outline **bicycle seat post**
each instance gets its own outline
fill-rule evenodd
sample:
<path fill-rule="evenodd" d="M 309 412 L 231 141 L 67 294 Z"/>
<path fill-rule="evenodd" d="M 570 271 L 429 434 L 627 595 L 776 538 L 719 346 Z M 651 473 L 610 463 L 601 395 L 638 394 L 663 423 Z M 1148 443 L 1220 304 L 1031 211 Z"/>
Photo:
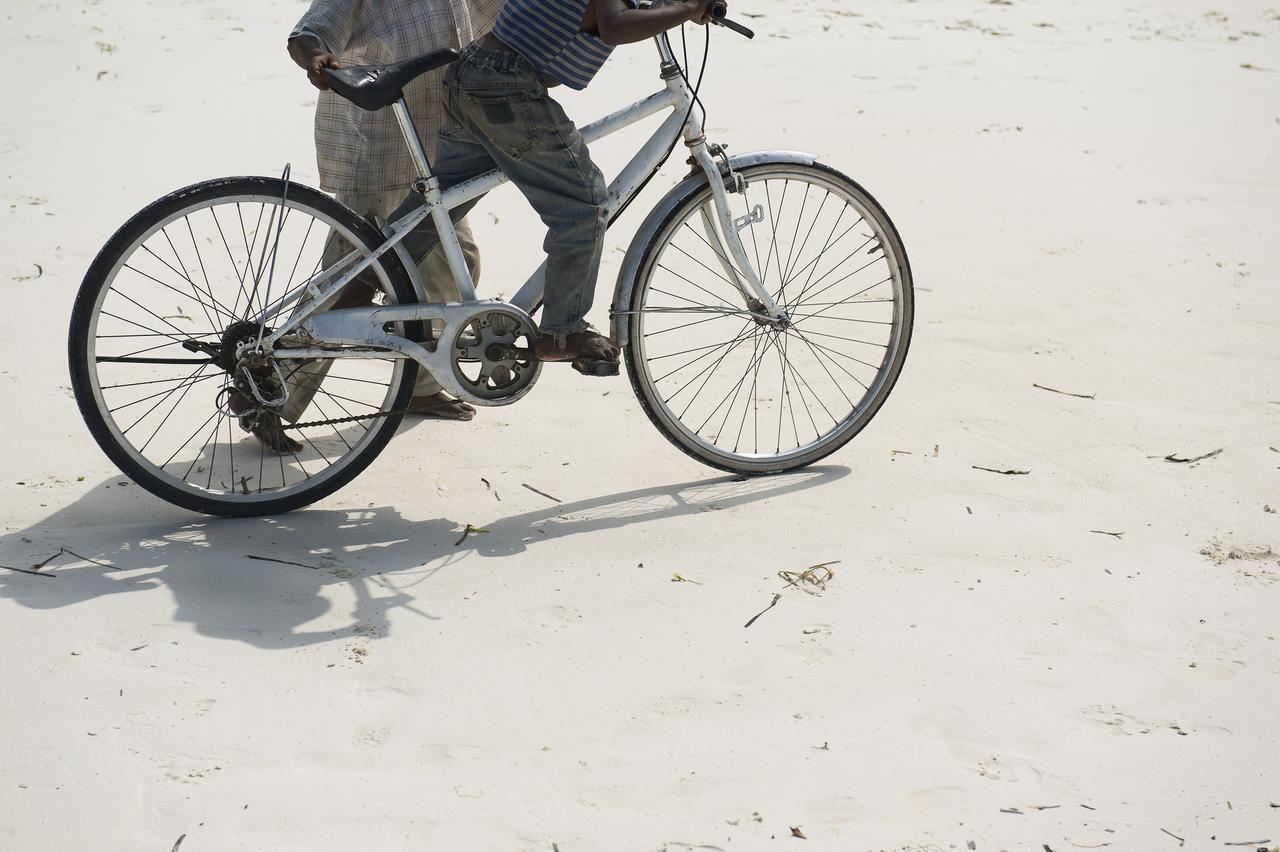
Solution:
<path fill-rule="evenodd" d="M 432 173 L 427 155 L 415 127 L 402 91 L 391 105 L 403 138 L 419 176 L 412 188 L 423 197 L 435 225 L 440 244 L 459 290 L 462 301 L 474 301 L 476 297 L 474 283 L 467 265 L 448 209 L 443 206 L 440 179 Z M 422 258 L 414 258 L 416 263 Z"/>

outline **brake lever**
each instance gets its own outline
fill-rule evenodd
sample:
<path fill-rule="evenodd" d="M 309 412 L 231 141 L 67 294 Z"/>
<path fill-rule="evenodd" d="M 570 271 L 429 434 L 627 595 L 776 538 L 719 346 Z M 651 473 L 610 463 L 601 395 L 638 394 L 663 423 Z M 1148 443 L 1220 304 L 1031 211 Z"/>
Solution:
<path fill-rule="evenodd" d="M 721 2 L 713 2 L 708 10 L 712 24 L 727 28 L 749 39 L 755 38 L 755 32 L 749 28 L 732 20 L 727 17 L 727 3 Z"/>

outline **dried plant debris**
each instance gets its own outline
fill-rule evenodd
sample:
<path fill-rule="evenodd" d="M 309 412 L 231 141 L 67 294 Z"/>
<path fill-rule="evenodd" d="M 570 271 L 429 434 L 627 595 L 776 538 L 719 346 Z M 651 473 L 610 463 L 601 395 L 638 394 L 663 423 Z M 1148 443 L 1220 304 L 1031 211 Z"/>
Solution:
<path fill-rule="evenodd" d="M 799 572 L 782 570 L 777 573 L 789 586 L 797 587 L 810 594 L 818 595 L 825 590 L 827 584 L 833 577 L 833 572 L 829 566 L 839 563 L 839 559 L 827 562 L 813 565 Z"/>
<path fill-rule="evenodd" d="M 1081 399 L 1092 400 L 1096 400 L 1096 394 L 1082 394 L 1069 392 L 1038 384 L 1033 384 L 1033 388 L 1040 389 L 1049 392 L 1057 394 Z"/>
<path fill-rule="evenodd" d="M 700 585 L 704 585 L 699 581 L 693 580 L 686 578 L 679 572 L 674 572 L 671 578 L 670 582 L 677 583 L 688 583 Z"/>
<path fill-rule="evenodd" d="M 1118 539 L 1122 538 L 1125 534 L 1124 532 L 1112 532 L 1100 530 L 1091 530 L 1090 533 L 1113 537 Z"/>
<path fill-rule="evenodd" d="M 56 575 L 33 569 L 27 569 L 4 565 L 0 565 L 0 569 L 47 578 L 55 578 Z"/>
<path fill-rule="evenodd" d="M 44 270 L 42 266 L 36 262 L 31 265 L 36 269 L 35 274 L 27 274 L 23 273 L 12 276 L 12 280 L 19 282 L 24 282 L 37 280 L 43 276 Z"/>
<path fill-rule="evenodd" d="M 562 503 L 563 501 L 526 483 L 522 483 L 522 486 L 527 489 L 556 503 Z"/>
<path fill-rule="evenodd" d="M 1166 462 L 1178 464 L 1194 464 L 1215 457 L 1225 451 L 1222 447 L 1216 450 L 1202 455 L 1190 458 L 1180 457 L 1176 452 L 1163 457 Z"/>
<path fill-rule="evenodd" d="M 76 559 L 113 570 L 117 570 L 118 566 L 83 556 L 65 547 L 60 547 L 57 552 L 43 560 L 30 566 L 30 568 L 22 568 L 0 565 L 0 568 L 20 573 L 52 578 L 56 575 L 41 570 L 47 566 L 55 560 L 64 555 L 70 556 Z"/>
<path fill-rule="evenodd" d="M 802 830 L 802 827 L 798 826 L 790 826 L 790 833 L 792 837 L 803 839 L 808 839 Z"/>
<path fill-rule="evenodd" d="M 455 546 L 461 546 L 472 534 L 483 534 L 488 533 L 488 529 L 480 528 L 468 523 L 465 527 L 462 534 L 459 539 L 455 542 Z"/>
<path fill-rule="evenodd" d="M 973 469 L 994 473 L 1007 476 L 1021 476 L 1030 475 L 1031 471 L 1027 470 L 1009 469 L 999 469 L 975 465 L 971 465 Z"/>
<path fill-rule="evenodd" d="M 766 608 L 754 616 L 744 624 L 744 628 L 749 628 L 753 624 L 763 615 L 774 607 L 780 601 L 782 597 L 780 593 L 775 593 L 771 602 Z"/>
<path fill-rule="evenodd" d="M 1240 547 L 1226 545 L 1217 538 L 1213 538 L 1200 550 L 1200 554 L 1209 558 L 1217 565 L 1222 565 L 1230 561 L 1241 561 L 1260 562 L 1275 561 L 1280 562 L 1280 555 L 1269 546 Z"/>
<path fill-rule="evenodd" d="M 307 568 L 313 570 L 323 570 L 320 566 L 311 565 L 289 560 L 246 554 L 244 558 L 257 561 L 261 561 Z"/>

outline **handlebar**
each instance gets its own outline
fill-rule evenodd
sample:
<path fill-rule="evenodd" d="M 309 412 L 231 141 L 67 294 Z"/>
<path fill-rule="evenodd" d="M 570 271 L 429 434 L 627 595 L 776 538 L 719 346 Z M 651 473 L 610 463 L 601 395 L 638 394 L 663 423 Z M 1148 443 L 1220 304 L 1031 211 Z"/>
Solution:
<path fill-rule="evenodd" d="M 727 18 L 728 6 L 723 0 L 718 0 L 711 4 L 708 10 L 714 24 L 725 27 L 749 39 L 753 39 L 755 35 L 754 31 L 747 27 Z"/>

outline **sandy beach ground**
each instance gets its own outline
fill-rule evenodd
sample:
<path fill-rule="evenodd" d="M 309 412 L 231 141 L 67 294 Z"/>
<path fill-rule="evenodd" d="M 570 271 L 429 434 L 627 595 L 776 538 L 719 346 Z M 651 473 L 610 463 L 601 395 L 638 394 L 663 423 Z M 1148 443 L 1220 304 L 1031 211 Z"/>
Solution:
<path fill-rule="evenodd" d="M 369 471 L 320 505 L 284 517 L 227 522 L 178 511 L 128 483 L 94 445 L 71 399 L 64 352 L 69 307 L 90 259 L 119 223 L 156 196 L 208 176 L 280 173 L 314 184 L 310 88 L 282 51 L 303 2 L 6 0 L 0 18 L 7 84 L 0 126 L 0 564 L 25 568 L 69 547 L 38 576 L 0 570 L 0 850 L 235 850 L 1127 850 L 1223 849 L 1280 845 L 1280 192 L 1280 9 L 1273 0 L 798 2 L 740 0 L 757 40 L 715 32 L 704 92 L 712 137 L 733 149 L 810 149 L 865 184 L 893 216 L 911 253 L 918 290 L 914 346 L 899 386 L 869 429 L 825 463 L 789 476 L 741 482 L 700 466 L 671 448 L 642 415 L 627 383 L 550 370 L 527 401 L 482 412 L 473 424 L 409 423 Z M 504 189 L 474 215 L 488 294 L 513 292 L 537 258 L 541 234 L 521 199 Z M 620 49 L 596 85 L 563 101 L 583 121 L 655 88 L 652 48 Z M 644 202 L 611 231 L 595 319 L 603 324 L 612 279 Z M 777 572 L 839 560 L 820 595 L 786 587 Z M 607 172 L 625 160 L 631 136 L 596 149 Z M 488 530 L 457 544 L 467 523 Z"/>

